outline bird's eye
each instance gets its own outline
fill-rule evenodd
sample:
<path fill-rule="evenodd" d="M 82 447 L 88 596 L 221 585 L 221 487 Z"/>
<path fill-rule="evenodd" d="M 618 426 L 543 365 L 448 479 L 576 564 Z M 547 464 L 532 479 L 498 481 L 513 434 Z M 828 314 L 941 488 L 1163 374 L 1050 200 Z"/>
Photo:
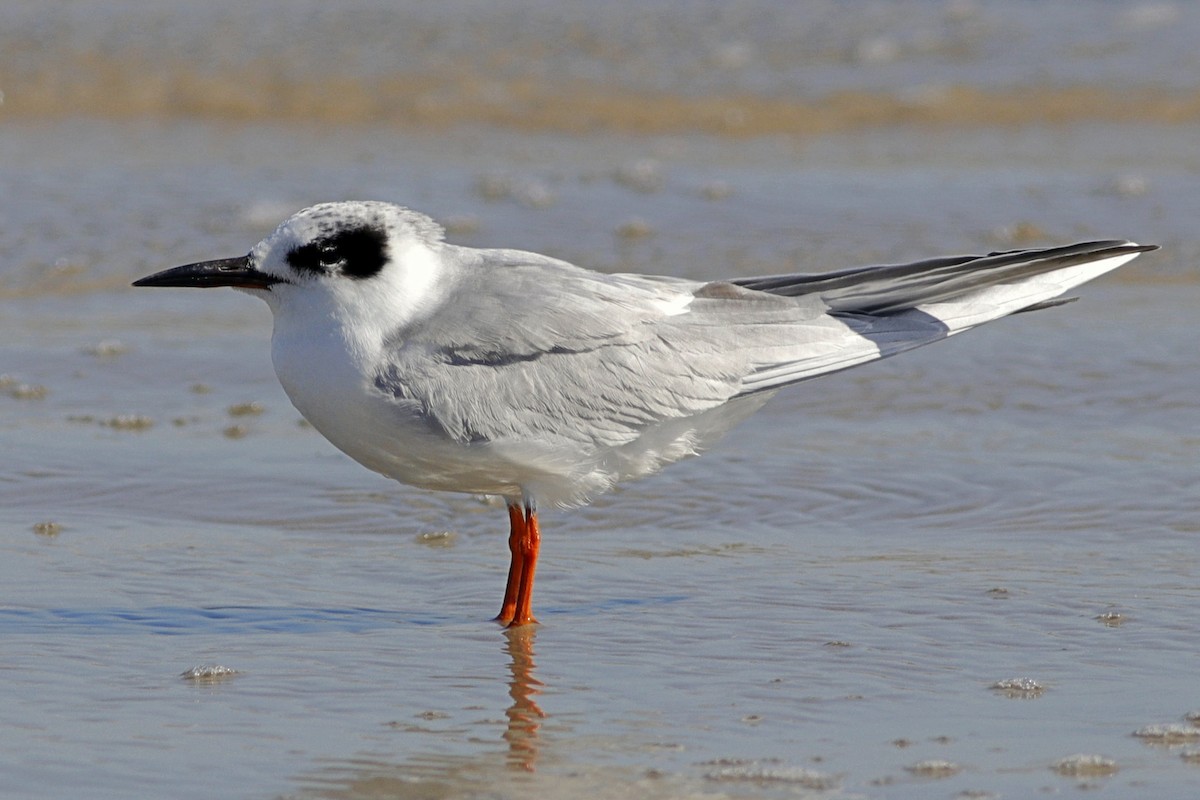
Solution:
<path fill-rule="evenodd" d="M 326 245 L 320 248 L 319 261 L 322 267 L 329 269 L 336 268 L 343 260 L 336 246 Z"/>
<path fill-rule="evenodd" d="M 370 278 L 382 269 L 387 260 L 386 232 L 378 227 L 364 226 L 340 232 L 333 240 L 339 258 L 337 264 L 342 274 L 350 279 L 361 280 Z"/>

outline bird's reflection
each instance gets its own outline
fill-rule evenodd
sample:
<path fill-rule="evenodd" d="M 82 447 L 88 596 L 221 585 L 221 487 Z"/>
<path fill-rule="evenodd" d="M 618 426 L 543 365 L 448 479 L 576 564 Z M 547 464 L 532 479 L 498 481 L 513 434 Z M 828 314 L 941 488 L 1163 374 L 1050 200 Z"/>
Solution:
<path fill-rule="evenodd" d="M 506 712 L 508 723 L 505 738 L 509 745 L 509 763 L 511 767 L 531 772 L 535 770 L 539 749 L 539 729 L 545 714 L 534 699 L 541 693 L 543 684 L 534 676 L 534 644 L 536 633 L 536 625 L 526 625 L 505 630 L 506 642 L 503 650 L 511 658 L 509 667 L 511 675 L 509 686 L 512 703 Z"/>

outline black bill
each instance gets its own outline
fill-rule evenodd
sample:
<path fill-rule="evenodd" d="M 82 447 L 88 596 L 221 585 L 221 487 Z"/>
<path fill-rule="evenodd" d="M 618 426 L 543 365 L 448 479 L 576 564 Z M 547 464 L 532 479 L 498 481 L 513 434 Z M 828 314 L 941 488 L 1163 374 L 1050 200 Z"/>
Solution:
<path fill-rule="evenodd" d="M 230 287 L 260 289 L 269 288 L 272 284 L 280 282 L 280 279 L 257 270 L 253 266 L 249 255 L 240 257 L 201 262 L 173 268 L 139 279 L 132 284 L 136 287 Z"/>

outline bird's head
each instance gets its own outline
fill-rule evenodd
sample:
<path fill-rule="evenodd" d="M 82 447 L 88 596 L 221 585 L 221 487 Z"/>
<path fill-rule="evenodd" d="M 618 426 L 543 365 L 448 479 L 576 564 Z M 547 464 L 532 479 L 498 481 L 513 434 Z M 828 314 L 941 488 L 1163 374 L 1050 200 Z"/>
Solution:
<path fill-rule="evenodd" d="M 204 287 L 233 287 L 263 298 L 278 316 L 316 307 L 338 316 L 347 315 L 393 325 L 409 322 L 434 295 L 441 268 L 442 229 L 428 217 L 395 204 L 373 201 L 350 201 L 319 204 L 300 211 L 280 224 L 278 228 L 244 256 L 188 264 L 138 279 L 133 286 Z"/>

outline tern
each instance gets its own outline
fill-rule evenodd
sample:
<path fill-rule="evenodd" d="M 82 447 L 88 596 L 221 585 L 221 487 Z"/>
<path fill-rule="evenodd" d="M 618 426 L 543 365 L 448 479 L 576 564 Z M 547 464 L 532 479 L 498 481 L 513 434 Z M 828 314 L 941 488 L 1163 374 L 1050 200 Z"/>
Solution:
<path fill-rule="evenodd" d="M 478 249 L 446 243 L 443 228 L 423 214 L 386 202 L 358 201 L 317 204 L 290 217 L 246 255 L 179 266 L 139 279 L 134 287 L 232 287 L 263 299 L 273 312 L 272 361 L 279 381 L 296 409 L 332 444 L 369 469 L 419 488 L 502 497 L 508 508 L 510 568 L 498 621 L 511 627 L 534 623 L 532 593 L 541 539 L 538 506 L 578 506 L 617 485 L 698 453 L 788 385 L 910 350 L 1014 313 L 1063 304 L 1063 293 L 1157 247 L 1113 240 L 805 274 L 789 274 L 708 282 L 673 277 L 595 272 L 541 254 L 507 249 Z"/>

